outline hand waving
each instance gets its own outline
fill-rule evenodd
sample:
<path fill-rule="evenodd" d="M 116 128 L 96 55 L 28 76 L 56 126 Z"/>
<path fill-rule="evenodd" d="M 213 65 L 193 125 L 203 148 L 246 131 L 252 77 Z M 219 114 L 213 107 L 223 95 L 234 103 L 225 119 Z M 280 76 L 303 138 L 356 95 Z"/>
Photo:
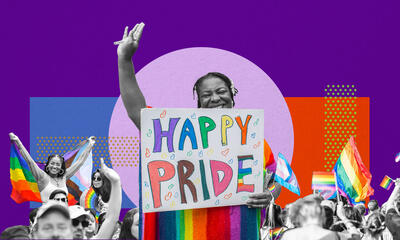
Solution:
<path fill-rule="evenodd" d="M 145 25 L 143 22 L 139 24 L 136 24 L 134 28 L 128 33 L 129 27 L 125 27 L 125 30 L 123 35 L 123 39 L 120 41 L 114 42 L 114 44 L 119 45 L 117 51 L 118 57 L 129 59 L 131 59 L 133 55 L 136 51 L 138 47 L 142 34 Z"/>

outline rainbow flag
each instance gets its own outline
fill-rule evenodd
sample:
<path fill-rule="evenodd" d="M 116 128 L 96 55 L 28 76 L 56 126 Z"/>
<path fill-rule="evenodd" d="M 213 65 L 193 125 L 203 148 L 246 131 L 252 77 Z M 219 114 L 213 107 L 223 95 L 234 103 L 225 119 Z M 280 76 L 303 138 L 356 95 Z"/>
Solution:
<path fill-rule="evenodd" d="M 365 200 L 369 196 L 371 196 L 374 192 L 370 184 L 372 176 L 368 169 L 365 166 L 362 161 L 359 153 L 355 144 L 354 138 L 351 136 L 349 141 L 345 146 L 340 156 L 335 165 L 334 170 L 336 174 L 336 178 L 338 187 L 344 192 L 353 203 L 356 203 Z"/>
<path fill-rule="evenodd" d="M 97 196 L 93 188 L 91 186 L 90 188 L 86 190 L 83 194 L 84 194 L 84 201 L 83 205 L 81 201 L 81 203 L 84 207 L 85 208 L 90 208 L 96 210 L 96 221 L 97 221 L 100 214 L 96 209 L 96 200 Z"/>
<path fill-rule="evenodd" d="M 84 202 L 84 208 L 90 208 L 95 209 L 96 201 L 96 194 L 93 188 L 91 187 L 87 190 Z"/>
<path fill-rule="evenodd" d="M 269 232 L 269 239 L 272 240 L 276 240 L 280 239 L 284 231 L 284 229 L 280 227 L 276 227 L 278 228 L 270 229 Z"/>
<path fill-rule="evenodd" d="M 382 181 L 380 185 L 382 187 L 386 189 L 387 190 L 389 190 L 393 184 L 394 182 L 391 178 L 386 175 L 385 176 Z"/>
<path fill-rule="evenodd" d="M 268 190 L 272 193 L 276 190 L 276 187 L 274 182 L 269 188 L 268 186 Z"/>
<path fill-rule="evenodd" d="M 11 182 L 13 189 L 12 188 L 11 198 L 17 203 L 22 203 L 26 201 L 30 201 L 41 202 L 40 194 L 37 183 L 26 161 L 22 156 L 19 151 L 14 142 L 11 144 L 10 161 L 10 176 Z"/>
<path fill-rule="evenodd" d="M 312 179 L 312 189 L 315 190 L 330 190 L 334 191 L 336 190 L 336 186 L 335 175 L 333 172 L 313 172 Z"/>

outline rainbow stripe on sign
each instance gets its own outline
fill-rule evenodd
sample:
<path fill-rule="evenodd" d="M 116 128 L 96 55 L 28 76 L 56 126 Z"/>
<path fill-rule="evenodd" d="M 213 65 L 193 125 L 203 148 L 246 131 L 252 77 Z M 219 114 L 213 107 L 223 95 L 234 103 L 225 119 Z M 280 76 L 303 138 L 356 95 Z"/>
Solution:
<path fill-rule="evenodd" d="M 244 184 L 243 178 L 247 175 L 251 175 L 252 173 L 252 169 L 250 168 L 243 168 L 243 161 L 245 160 L 249 160 L 249 159 L 253 160 L 253 156 L 251 155 L 246 155 L 244 156 L 238 156 L 238 179 L 237 192 L 241 192 L 243 191 L 250 192 L 254 192 L 254 185 L 252 184 Z"/>
<path fill-rule="evenodd" d="M 382 187 L 386 189 L 387 190 L 389 190 L 393 184 L 394 182 L 391 178 L 386 175 L 385 176 L 382 181 L 380 185 Z"/>
<path fill-rule="evenodd" d="M 335 178 L 335 174 L 332 172 L 313 172 L 312 179 L 312 189 L 325 190 L 333 190 L 333 192 L 336 188 Z"/>
<path fill-rule="evenodd" d="M 227 207 L 220 207 L 197 209 L 189 209 L 185 210 L 150 213 L 145 213 L 144 224 L 144 239 L 149 240 L 193 240 L 197 239 L 208 240 L 220 239 L 229 240 L 238 240 L 259 239 L 259 229 L 261 225 L 261 213 L 259 208 L 249 208 L 246 206 L 229 206 Z M 157 222 L 161 223 L 157 228 Z"/>

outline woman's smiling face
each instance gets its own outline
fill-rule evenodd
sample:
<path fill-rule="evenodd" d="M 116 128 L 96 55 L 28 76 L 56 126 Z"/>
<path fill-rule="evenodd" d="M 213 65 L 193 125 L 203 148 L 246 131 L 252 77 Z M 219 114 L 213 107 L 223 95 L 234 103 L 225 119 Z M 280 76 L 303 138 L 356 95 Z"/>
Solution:
<path fill-rule="evenodd" d="M 198 95 L 201 108 L 233 108 L 233 101 L 230 90 L 225 82 L 221 79 L 217 77 L 212 76 L 205 79 L 200 83 L 198 91 Z"/>
<path fill-rule="evenodd" d="M 101 188 L 103 184 L 102 178 L 100 173 L 98 172 L 96 172 L 93 177 L 92 182 L 93 180 L 93 187 L 96 188 Z"/>
<path fill-rule="evenodd" d="M 55 175 L 59 174 L 62 167 L 62 161 L 63 161 L 60 157 L 56 156 L 48 160 L 50 161 L 47 168 L 48 168 L 48 170 L 49 174 L 54 175 Z"/>

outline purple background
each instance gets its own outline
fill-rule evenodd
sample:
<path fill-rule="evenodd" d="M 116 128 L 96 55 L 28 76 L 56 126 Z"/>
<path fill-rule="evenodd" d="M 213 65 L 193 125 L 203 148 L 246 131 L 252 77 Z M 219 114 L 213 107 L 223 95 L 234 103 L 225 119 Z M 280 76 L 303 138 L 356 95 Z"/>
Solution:
<path fill-rule="evenodd" d="M 17 205 L 10 199 L 9 168 L 9 146 L 8 132 L 13 131 L 22 139 L 29 139 L 29 97 L 119 97 L 117 74 L 116 48 L 111 43 L 120 39 L 125 25 L 132 25 L 142 20 L 146 25 L 140 48 L 134 59 L 137 71 L 154 59 L 168 52 L 189 47 L 213 47 L 227 50 L 243 56 L 259 66 L 273 79 L 285 97 L 318 97 L 323 95 L 323 90 L 327 84 L 354 84 L 357 89 L 357 96 L 370 97 L 370 135 L 371 171 L 375 177 L 373 183 L 378 200 L 384 201 L 389 193 L 378 186 L 384 174 L 399 178 L 399 165 L 394 163 L 395 154 L 400 151 L 398 136 L 400 136 L 398 99 L 399 77 L 400 34 L 399 30 L 399 1 L 260 1 L 251 5 L 244 2 L 228 1 L 224 2 L 204 1 L 193 3 L 186 1 L 143 2 L 121 1 L 103 4 L 96 1 L 92 3 L 64 1 L 22 1 L 6 0 L 0 2 L 1 42 L 1 103 L 2 111 L 0 155 L 3 159 L 1 179 L 2 185 L 1 200 L 3 212 L 0 225 L 0 230 L 8 226 L 28 223 L 27 204 Z"/>

